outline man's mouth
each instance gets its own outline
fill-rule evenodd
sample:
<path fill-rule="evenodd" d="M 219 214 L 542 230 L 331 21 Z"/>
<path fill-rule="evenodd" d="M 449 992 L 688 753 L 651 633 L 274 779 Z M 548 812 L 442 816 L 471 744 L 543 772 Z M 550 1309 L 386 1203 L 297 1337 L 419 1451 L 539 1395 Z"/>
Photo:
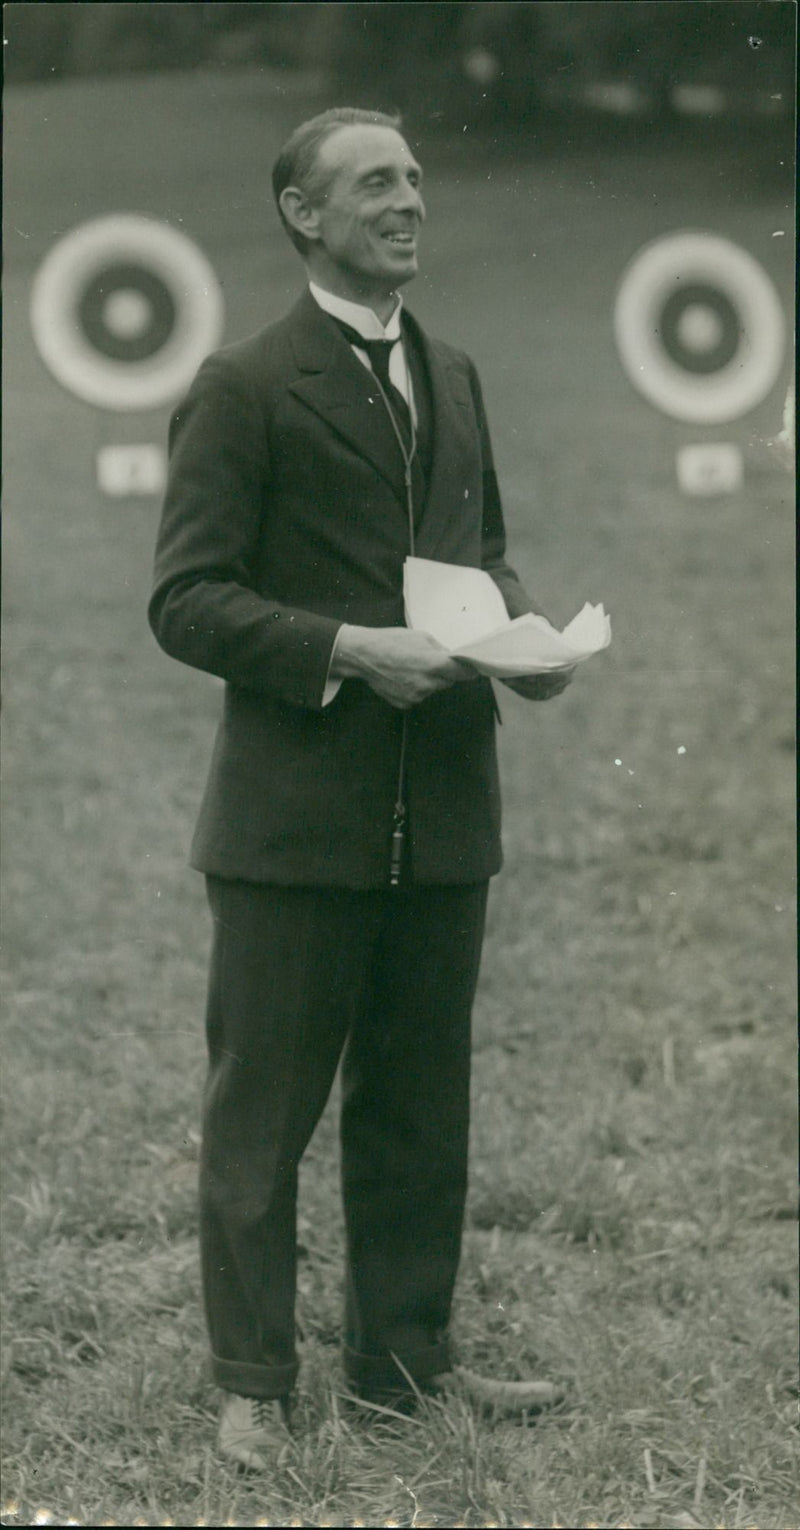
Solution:
<path fill-rule="evenodd" d="M 402 248 L 409 248 L 413 246 L 417 237 L 413 231 L 390 231 L 381 235 L 386 241 Z"/>

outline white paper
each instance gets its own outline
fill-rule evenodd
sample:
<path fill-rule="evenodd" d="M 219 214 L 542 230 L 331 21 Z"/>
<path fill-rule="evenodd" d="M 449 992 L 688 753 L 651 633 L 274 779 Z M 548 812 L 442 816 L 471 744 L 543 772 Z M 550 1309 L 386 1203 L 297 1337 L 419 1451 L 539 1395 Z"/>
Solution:
<path fill-rule="evenodd" d="M 467 659 L 480 672 L 496 678 L 517 678 L 571 667 L 607 647 L 611 640 L 610 621 L 602 606 L 587 603 L 561 634 L 542 617 L 531 613 L 511 620 L 498 587 L 486 571 L 417 558 L 407 558 L 404 567 L 404 594 L 407 625 L 412 629 L 429 633 L 456 657 Z"/>

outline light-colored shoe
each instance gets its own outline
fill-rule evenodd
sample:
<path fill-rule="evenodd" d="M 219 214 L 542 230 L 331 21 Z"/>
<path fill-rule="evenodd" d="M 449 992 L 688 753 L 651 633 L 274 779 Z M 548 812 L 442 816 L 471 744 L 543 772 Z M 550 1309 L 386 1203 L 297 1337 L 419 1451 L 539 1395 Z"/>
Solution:
<path fill-rule="evenodd" d="M 555 1407 L 566 1398 L 566 1389 L 548 1381 L 536 1380 L 515 1381 L 485 1377 L 462 1366 L 454 1366 L 450 1372 L 438 1374 L 433 1379 L 435 1390 L 441 1392 L 457 1392 L 467 1397 L 470 1402 L 484 1409 L 508 1416 L 517 1416 Z"/>
<path fill-rule="evenodd" d="M 254 1471 L 268 1471 L 277 1455 L 291 1437 L 290 1399 L 287 1395 L 274 1399 L 250 1398 L 227 1392 L 221 1405 L 218 1441 L 220 1452 L 241 1466 Z"/>

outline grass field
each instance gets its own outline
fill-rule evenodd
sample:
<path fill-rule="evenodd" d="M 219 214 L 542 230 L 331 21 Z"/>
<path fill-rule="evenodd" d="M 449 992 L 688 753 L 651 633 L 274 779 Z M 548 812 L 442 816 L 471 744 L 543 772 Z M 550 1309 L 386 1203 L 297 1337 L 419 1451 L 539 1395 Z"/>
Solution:
<path fill-rule="evenodd" d="M 334 1101 L 320 1126 L 302 1175 L 299 1319 L 304 1359 L 298 1435 L 265 1482 L 239 1480 L 213 1454 L 216 1397 L 206 1372 L 195 1242 L 195 1182 L 208 924 L 201 881 L 184 864 L 220 699 L 218 685 L 163 658 L 144 624 L 157 505 L 101 501 L 92 481 L 95 446 L 132 427 L 71 401 L 42 371 L 27 330 L 27 299 L 36 264 L 59 233 L 95 212 L 138 209 L 177 221 L 206 248 L 224 282 L 232 339 L 285 310 L 302 274 L 266 207 L 267 168 L 284 129 L 320 104 L 254 73 L 10 88 L 6 100 L 6 663 L 4 922 L 6 965 L 4 1523 L 145 1524 L 798 1526 L 795 1127 L 793 540 L 790 478 L 765 443 L 780 427 L 781 386 L 752 416 L 717 433 L 745 448 L 746 488 L 721 501 L 684 500 L 674 486 L 674 448 L 702 434 L 666 421 L 633 395 L 614 356 L 608 316 L 621 269 L 644 240 L 679 227 L 705 227 L 740 241 L 765 264 L 789 303 L 792 213 L 779 166 L 729 150 L 622 152 L 430 144 L 425 272 L 408 301 L 425 324 L 473 353 L 481 368 L 505 496 L 513 562 L 559 625 L 587 599 L 604 601 L 614 624 L 614 646 L 548 708 L 502 693 L 506 868 L 495 885 L 476 1015 L 472 1178 L 455 1328 L 465 1362 L 510 1377 L 535 1369 L 569 1383 L 569 1406 L 531 1427 L 476 1417 L 462 1400 L 430 1405 L 416 1420 L 357 1421 L 338 1403 L 341 1245 Z M 140 439 L 162 439 L 165 418 L 143 418 Z"/>

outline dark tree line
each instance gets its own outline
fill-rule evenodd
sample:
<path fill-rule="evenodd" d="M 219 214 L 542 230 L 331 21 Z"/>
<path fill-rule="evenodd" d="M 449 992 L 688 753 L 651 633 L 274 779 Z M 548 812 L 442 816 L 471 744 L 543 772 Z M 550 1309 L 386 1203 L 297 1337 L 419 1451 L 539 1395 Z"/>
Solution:
<path fill-rule="evenodd" d="M 634 90 L 654 116 L 671 113 L 676 87 L 688 80 L 744 99 L 760 90 L 766 100 L 783 98 L 790 113 L 793 90 L 795 6 L 791 0 L 517 0 L 480 3 L 440 0 L 435 3 L 271 3 L 151 4 L 139 3 L 12 3 L 5 8 L 6 76 L 8 82 L 144 70 L 254 64 L 315 71 L 328 85 L 369 104 L 412 110 L 424 120 L 457 116 L 524 122 L 564 100 L 577 99 L 593 82 L 604 81 Z"/>

